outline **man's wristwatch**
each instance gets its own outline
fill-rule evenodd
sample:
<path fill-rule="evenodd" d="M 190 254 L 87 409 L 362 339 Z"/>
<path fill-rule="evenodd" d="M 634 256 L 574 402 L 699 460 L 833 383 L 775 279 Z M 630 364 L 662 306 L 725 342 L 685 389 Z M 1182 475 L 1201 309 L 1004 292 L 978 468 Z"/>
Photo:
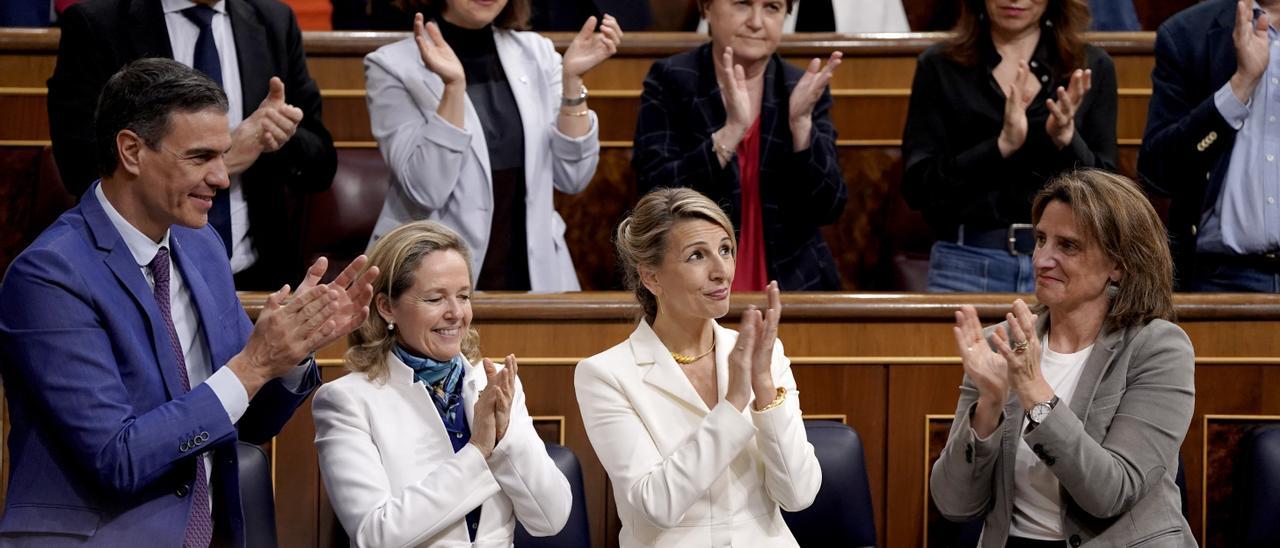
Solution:
<path fill-rule="evenodd" d="M 577 98 L 562 97 L 561 104 L 563 106 L 575 106 L 583 104 L 587 100 L 588 94 L 588 90 L 585 84 L 580 84 L 580 94 Z"/>
<path fill-rule="evenodd" d="M 1059 403 L 1059 398 L 1056 394 L 1051 400 L 1036 403 L 1027 413 L 1027 419 L 1031 426 L 1037 426 L 1047 419 L 1053 409 Z"/>

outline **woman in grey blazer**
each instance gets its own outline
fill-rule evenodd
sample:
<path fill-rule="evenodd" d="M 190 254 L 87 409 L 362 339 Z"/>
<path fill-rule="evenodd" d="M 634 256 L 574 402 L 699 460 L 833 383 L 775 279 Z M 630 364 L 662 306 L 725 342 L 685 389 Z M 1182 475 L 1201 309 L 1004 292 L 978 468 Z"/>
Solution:
<path fill-rule="evenodd" d="M 404 223 L 422 219 L 436 220 L 460 233 L 473 253 L 472 270 L 477 290 L 573 291 L 580 288 L 564 238 L 565 224 L 553 207 L 553 189 L 573 195 L 586 187 L 595 172 L 599 154 L 598 119 L 588 107 L 583 75 L 614 54 L 623 34 L 613 17 L 605 15 L 596 32 L 596 17 L 588 18 L 561 58 L 548 38 L 523 30 L 529 15 L 529 0 L 500 0 L 485 3 L 466 0 L 405 0 L 406 7 L 416 12 L 414 36 L 382 47 L 365 57 L 367 100 L 373 134 L 393 178 L 370 243 Z"/>
<path fill-rule="evenodd" d="M 973 307 L 966 306 L 956 313 L 955 335 L 966 373 L 949 439 L 931 474 L 929 489 L 942 515 L 957 522 L 984 518 L 983 547 L 1096 546 L 1196 546 L 1180 507 L 1180 495 L 1175 483 L 1179 448 L 1187 431 L 1194 408 L 1194 353 L 1187 335 L 1172 321 L 1172 264 L 1165 231 L 1153 208 L 1132 180 L 1101 171 L 1085 170 L 1060 176 L 1039 193 L 1034 202 L 1036 298 L 1035 312 L 1019 298 L 1002 324 L 983 330 Z"/>

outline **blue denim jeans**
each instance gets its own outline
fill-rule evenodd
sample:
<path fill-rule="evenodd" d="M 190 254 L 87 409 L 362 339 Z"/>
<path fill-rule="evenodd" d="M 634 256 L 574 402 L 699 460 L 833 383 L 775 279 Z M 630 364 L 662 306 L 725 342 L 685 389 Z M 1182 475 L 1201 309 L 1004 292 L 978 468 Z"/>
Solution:
<path fill-rule="evenodd" d="M 975 247 L 940 241 L 934 244 L 931 251 L 928 278 L 928 292 L 1005 292 L 1028 293 L 1035 290 L 1035 278 L 1030 254 L 1014 256 L 1003 250 Z"/>
<path fill-rule="evenodd" d="M 1191 286 L 1191 290 L 1197 292 L 1237 292 L 1280 293 L 1280 274 L 1242 266 L 1211 264 L 1197 264 Z M 1199 257 L 1196 262 L 1203 262 Z"/>

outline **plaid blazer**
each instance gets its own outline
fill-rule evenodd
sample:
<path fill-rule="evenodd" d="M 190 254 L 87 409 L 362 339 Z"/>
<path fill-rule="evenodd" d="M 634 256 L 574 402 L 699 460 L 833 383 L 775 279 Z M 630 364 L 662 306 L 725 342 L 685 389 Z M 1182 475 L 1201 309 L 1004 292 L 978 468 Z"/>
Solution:
<path fill-rule="evenodd" d="M 835 152 L 836 133 L 830 118 L 831 96 L 826 90 L 814 108 L 810 148 L 795 153 L 788 118 L 790 92 L 805 72 L 774 55 L 767 66 L 760 116 L 760 191 L 768 276 L 786 290 L 840 290 L 841 280 L 834 258 L 818 229 L 839 219 L 847 200 L 847 191 Z M 640 195 L 660 187 L 690 187 L 708 196 L 727 212 L 736 227 L 740 227 L 740 187 L 737 161 L 720 166 L 710 136 L 725 124 L 726 115 L 715 73 L 710 43 L 654 63 L 645 80 L 634 140 L 632 163 Z"/>

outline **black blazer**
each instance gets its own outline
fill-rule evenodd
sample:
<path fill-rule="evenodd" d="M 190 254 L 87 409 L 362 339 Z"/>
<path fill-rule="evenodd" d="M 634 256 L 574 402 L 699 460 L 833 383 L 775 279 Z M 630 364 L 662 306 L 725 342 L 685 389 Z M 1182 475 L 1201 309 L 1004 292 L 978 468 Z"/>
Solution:
<path fill-rule="evenodd" d="M 250 223 L 249 232 L 259 256 L 257 266 L 265 277 L 259 289 L 277 288 L 284 283 L 295 283 L 303 271 L 298 249 L 300 194 L 325 190 L 331 184 L 336 168 L 336 153 L 331 136 L 321 122 L 321 99 L 318 87 L 308 73 L 299 27 L 289 6 L 273 0 L 226 0 L 238 56 L 244 116 L 250 116 L 267 95 L 269 78 L 278 75 L 285 84 L 287 102 L 303 110 L 304 117 L 292 139 L 277 152 L 263 154 L 241 177 Z M 130 61 L 147 57 L 173 57 L 160 0 L 91 0 L 71 6 L 61 17 L 62 30 L 57 65 L 48 83 L 48 106 L 53 149 L 63 183 L 72 195 L 79 197 L 98 176 L 93 122 L 97 99 L 108 78 Z"/>
<path fill-rule="evenodd" d="M 1189 260 L 1194 256 L 1196 228 L 1203 212 L 1214 206 L 1225 178 L 1236 133 L 1218 111 L 1214 101 L 1214 93 L 1230 80 L 1237 68 L 1233 39 L 1235 4 L 1234 0 L 1211 0 L 1186 9 L 1169 19 L 1158 29 L 1155 50 L 1155 65 L 1151 76 L 1153 88 L 1142 145 L 1138 159 L 1138 170 L 1147 188 L 1154 193 L 1171 198 L 1169 224 L 1171 242 L 1180 273 L 1191 273 Z M 1190 276 L 1179 276 L 1185 282 Z"/>
<path fill-rule="evenodd" d="M 810 148 L 794 153 L 788 119 L 790 92 L 805 72 L 774 55 L 766 69 L 761 114 L 760 192 L 768 275 L 785 290 L 839 290 L 842 282 L 834 259 L 818 229 L 837 220 L 845 207 L 848 193 L 836 157 L 836 133 L 830 117 L 831 95 L 826 90 L 814 108 Z M 740 227 L 740 190 L 736 160 L 721 167 L 709 136 L 724 125 L 726 117 L 709 44 L 656 62 L 647 75 L 638 116 L 632 162 L 640 195 L 659 187 L 690 187 L 708 196 L 725 210 L 736 227 Z"/>

